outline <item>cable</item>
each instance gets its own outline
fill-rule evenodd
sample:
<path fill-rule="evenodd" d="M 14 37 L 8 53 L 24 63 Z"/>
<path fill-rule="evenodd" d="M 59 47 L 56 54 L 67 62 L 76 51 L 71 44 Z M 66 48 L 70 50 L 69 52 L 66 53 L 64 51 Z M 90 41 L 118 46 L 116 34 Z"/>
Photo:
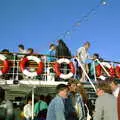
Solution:
<path fill-rule="evenodd" d="M 71 32 L 73 32 L 84 22 L 88 21 L 89 16 L 93 15 L 91 14 L 96 15 L 93 13 L 96 13 L 97 9 L 101 6 L 106 6 L 108 4 L 107 0 L 100 0 L 100 2 L 93 8 L 88 11 L 81 19 L 77 21 L 72 25 L 71 29 L 66 31 L 63 33 L 62 33 L 55 38 L 57 39 L 52 42 L 56 42 L 56 40 L 60 39 L 64 39 L 71 34 L 73 33 Z"/>

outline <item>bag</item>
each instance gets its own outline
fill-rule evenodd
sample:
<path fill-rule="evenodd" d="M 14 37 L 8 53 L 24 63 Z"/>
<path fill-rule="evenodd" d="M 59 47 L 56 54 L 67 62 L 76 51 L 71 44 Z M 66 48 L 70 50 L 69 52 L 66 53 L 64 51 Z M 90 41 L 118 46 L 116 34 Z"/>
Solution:
<path fill-rule="evenodd" d="M 39 111 L 39 112 L 37 116 L 37 118 L 42 118 L 40 120 L 44 119 L 42 120 L 46 119 L 47 111 L 47 109 L 46 109 Z"/>
<path fill-rule="evenodd" d="M 44 110 L 40 110 L 39 113 L 38 113 L 36 118 L 38 119 L 36 120 L 45 120 L 46 118 L 47 113 L 47 109 L 42 109 Z M 39 104 L 39 108 L 40 108 L 41 102 L 40 100 Z"/>

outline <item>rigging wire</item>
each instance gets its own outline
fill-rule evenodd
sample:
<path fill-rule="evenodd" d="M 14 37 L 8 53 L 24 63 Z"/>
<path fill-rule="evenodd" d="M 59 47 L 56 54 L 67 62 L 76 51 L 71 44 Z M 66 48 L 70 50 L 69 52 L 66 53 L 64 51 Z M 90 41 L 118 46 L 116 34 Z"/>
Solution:
<path fill-rule="evenodd" d="M 98 10 L 100 6 L 104 6 L 108 5 L 108 4 L 107 0 L 100 0 L 100 1 L 95 7 L 91 9 L 80 19 L 73 24 L 70 30 L 68 30 L 63 33 L 62 33 L 56 37 L 56 39 L 52 42 L 56 42 L 56 40 L 61 39 L 65 40 L 66 38 L 66 37 L 70 36 L 73 32 L 77 30 L 77 28 L 79 28 L 81 24 L 89 20 L 89 18 L 91 15 L 95 15 L 95 14 L 97 10 L 97 8 Z"/>

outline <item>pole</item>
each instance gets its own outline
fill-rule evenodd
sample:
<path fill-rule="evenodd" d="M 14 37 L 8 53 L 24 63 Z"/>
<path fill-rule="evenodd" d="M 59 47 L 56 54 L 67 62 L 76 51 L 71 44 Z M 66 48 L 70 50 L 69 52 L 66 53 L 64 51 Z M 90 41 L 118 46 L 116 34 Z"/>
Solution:
<path fill-rule="evenodd" d="M 94 71 L 94 76 L 95 82 L 97 82 L 96 75 L 95 65 L 95 61 L 93 61 L 93 65 Z"/>
<path fill-rule="evenodd" d="M 12 75 L 13 79 L 14 81 L 15 73 L 15 66 L 16 68 L 15 62 L 16 58 L 16 54 L 14 52 L 13 57 L 14 57 L 13 60 L 13 77 Z"/>
<path fill-rule="evenodd" d="M 35 87 L 33 85 L 32 90 L 32 120 L 34 120 L 34 89 Z"/>

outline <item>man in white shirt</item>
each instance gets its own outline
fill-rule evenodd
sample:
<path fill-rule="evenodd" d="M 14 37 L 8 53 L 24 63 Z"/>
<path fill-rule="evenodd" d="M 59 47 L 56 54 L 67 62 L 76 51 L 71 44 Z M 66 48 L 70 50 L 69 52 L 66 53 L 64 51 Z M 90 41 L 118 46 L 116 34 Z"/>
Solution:
<path fill-rule="evenodd" d="M 24 116 L 26 120 L 31 120 L 32 114 L 32 99 L 30 98 L 28 98 L 27 103 L 24 107 Z"/>
<path fill-rule="evenodd" d="M 89 58 L 88 52 L 89 46 L 90 48 L 90 43 L 89 42 L 85 42 L 87 43 L 83 43 L 85 44 L 77 50 L 77 57 L 79 60 L 79 61 L 87 73 L 88 73 L 89 69 L 88 71 L 88 64 L 86 64 L 87 59 Z M 82 76 L 80 81 L 85 81 L 85 75 L 82 70 Z"/>
<path fill-rule="evenodd" d="M 20 44 L 18 45 L 19 53 L 25 53 L 28 52 L 24 49 L 24 45 Z"/>
<path fill-rule="evenodd" d="M 25 50 L 24 45 L 20 44 L 18 46 L 18 52 L 19 52 L 18 56 L 19 58 L 23 58 L 25 55 L 23 54 L 27 54 L 27 50 Z"/>

